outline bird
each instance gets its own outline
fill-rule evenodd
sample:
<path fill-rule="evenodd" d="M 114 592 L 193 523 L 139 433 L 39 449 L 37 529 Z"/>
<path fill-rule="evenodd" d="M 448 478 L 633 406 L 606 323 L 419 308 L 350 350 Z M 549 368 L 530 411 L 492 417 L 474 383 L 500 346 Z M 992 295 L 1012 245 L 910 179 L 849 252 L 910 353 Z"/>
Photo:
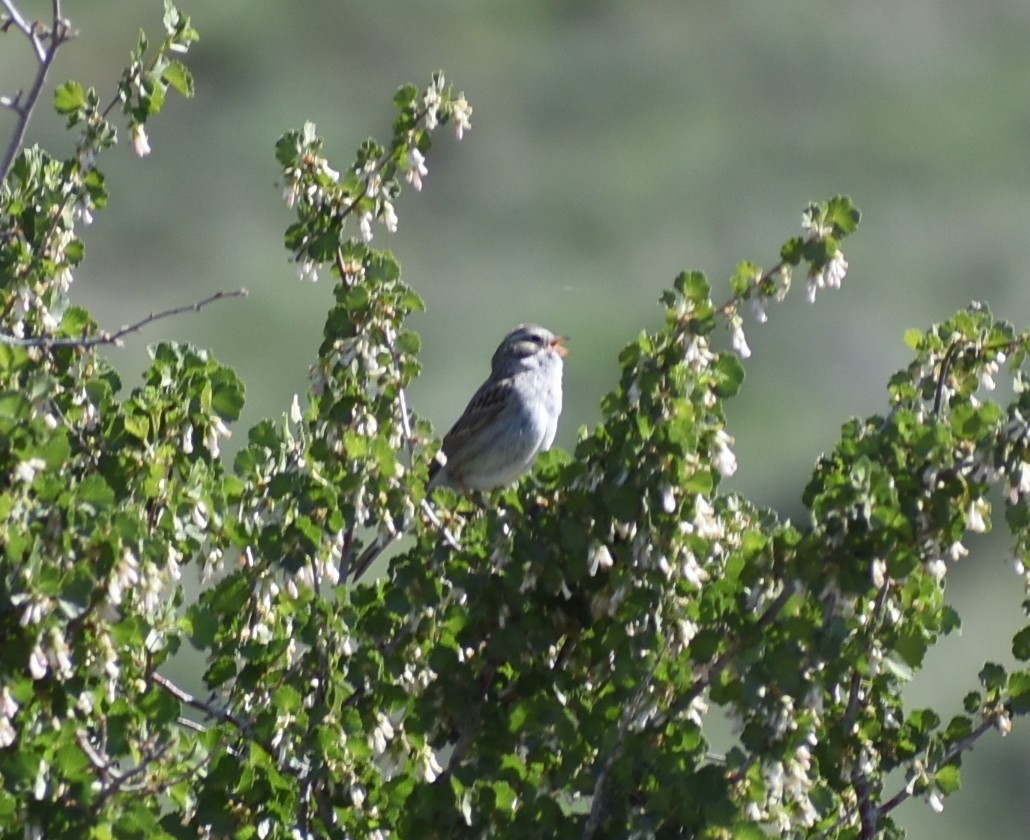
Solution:
<path fill-rule="evenodd" d="M 536 324 L 522 324 L 510 331 L 493 353 L 490 375 L 474 394 L 458 419 L 444 437 L 441 449 L 430 465 L 427 488 L 448 487 L 464 494 L 474 491 L 487 491 L 513 483 L 529 470 L 538 454 L 549 449 L 554 441 L 562 408 L 563 358 L 568 352 L 564 345 L 566 338 Z M 349 576 L 354 580 L 360 578 L 379 554 L 399 535 L 376 539 L 357 559 Z"/>
<path fill-rule="evenodd" d="M 531 467 L 537 455 L 552 446 L 562 408 L 563 358 L 568 352 L 563 343 L 566 339 L 539 325 L 521 324 L 508 333 L 492 356 L 490 375 L 474 394 L 461 415 L 444 437 L 441 450 L 443 457 L 435 459 L 430 466 L 428 490 L 443 485 L 465 493 L 475 490 L 485 491 L 513 483 Z"/>

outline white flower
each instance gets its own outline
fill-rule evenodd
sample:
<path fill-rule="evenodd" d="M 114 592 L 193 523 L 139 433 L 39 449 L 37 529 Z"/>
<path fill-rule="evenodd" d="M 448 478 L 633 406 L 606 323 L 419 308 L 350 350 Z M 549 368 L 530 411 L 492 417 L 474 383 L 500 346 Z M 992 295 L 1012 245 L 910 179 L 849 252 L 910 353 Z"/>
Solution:
<path fill-rule="evenodd" d="M 318 279 L 318 265 L 314 260 L 308 259 L 298 261 L 297 275 L 299 280 L 308 280 L 315 283 Z"/>
<path fill-rule="evenodd" d="M 46 466 L 45 462 L 38 458 L 33 458 L 19 462 L 14 471 L 14 477 L 16 481 L 28 484 L 32 482 L 37 472 L 45 468 Z"/>
<path fill-rule="evenodd" d="M 594 542 L 590 547 L 588 554 L 589 574 L 593 577 L 599 569 L 604 570 L 612 567 L 614 561 L 608 547 L 602 543 L 598 542 Z"/>
<path fill-rule="evenodd" d="M 332 181 L 335 183 L 339 181 L 340 175 L 339 171 L 336 170 L 329 166 L 327 161 L 323 158 L 318 158 L 316 165 L 316 169 L 328 177 Z"/>
<path fill-rule="evenodd" d="M 9 746 L 16 740 L 16 732 L 10 722 L 7 718 L 0 718 L 0 750 Z"/>
<path fill-rule="evenodd" d="M 131 143 L 134 151 L 140 159 L 150 154 L 151 150 L 146 133 L 142 125 L 136 123 L 131 130 Z"/>
<path fill-rule="evenodd" d="M 295 205 L 296 201 L 300 194 L 299 185 L 296 181 L 286 184 L 283 190 L 283 199 L 287 207 L 292 209 Z"/>
<path fill-rule="evenodd" d="M 699 589 L 708 578 L 708 574 L 701 566 L 698 562 L 696 557 L 692 552 L 688 552 L 680 565 L 680 571 L 683 576 L 689 583 Z"/>
<path fill-rule="evenodd" d="M 372 734 L 369 738 L 369 746 L 377 756 L 382 754 L 386 751 L 389 741 L 394 737 L 394 730 L 392 724 L 382 712 L 377 713 L 377 724 L 374 729 Z"/>
<path fill-rule="evenodd" d="M 827 288 L 839 289 L 846 274 L 848 267 L 848 263 L 844 256 L 842 251 L 838 249 L 824 270 L 825 284 Z"/>
<path fill-rule="evenodd" d="M 732 476 L 735 472 L 737 468 L 737 462 L 734 453 L 730 447 L 734 441 L 733 437 L 726 433 L 723 429 L 719 429 L 715 436 L 716 452 L 713 460 L 716 467 L 720 474 L 725 478 Z"/>
<path fill-rule="evenodd" d="M 42 679 L 46 675 L 48 667 L 46 655 L 44 653 L 38 643 L 37 644 L 30 655 L 29 664 L 30 673 L 34 680 Z"/>
<path fill-rule="evenodd" d="M 303 416 L 299 403 L 298 395 L 295 393 L 292 400 L 290 411 L 290 421 L 296 425 L 301 423 Z"/>
<path fill-rule="evenodd" d="M 384 225 L 390 233 L 396 233 L 398 226 L 398 219 L 394 207 L 390 201 L 384 201 L 382 206 L 381 215 L 382 221 Z"/>
<path fill-rule="evenodd" d="M 365 789 L 361 784 L 356 784 L 351 787 L 350 792 L 353 804 L 357 808 L 361 808 L 365 800 L 366 794 Z"/>
<path fill-rule="evenodd" d="M 693 523 L 698 536 L 707 539 L 719 539 L 724 533 L 722 525 L 715 513 L 714 508 L 704 497 L 698 494 L 695 501 L 695 511 Z"/>
<path fill-rule="evenodd" d="M 223 437 L 227 438 L 231 437 L 231 431 L 217 415 L 205 430 L 205 445 L 209 452 L 212 458 L 218 458 L 220 454 L 219 438 Z"/>
<path fill-rule="evenodd" d="M 820 220 L 817 216 L 819 209 L 817 205 L 812 204 L 803 212 L 802 225 L 803 230 L 809 233 L 811 239 L 816 240 L 822 240 L 832 234 L 833 230 L 832 225 Z"/>
<path fill-rule="evenodd" d="M 408 169 L 406 175 L 406 180 L 413 186 L 416 191 L 420 191 L 422 187 L 422 178 L 428 174 L 428 170 L 425 164 L 425 159 L 422 153 L 416 147 L 411 147 L 408 152 Z"/>
<path fill-rule="evenodd" d="M 934 789 L 929 794 L 927 797 L 927 801 L 933 811 L 937 813 L 943 812 L 944 808 L 943 800 L 938 790 Z"/>
<path fill-rule="evenodd" d="M 438 112 L 440 101 L 440 94 L 435 84 L 430 84 L 423 99 L 423 103 L 425 107 L 425 123 L 426 129 L 432 131 L 437 127 L 438 121 Z"/>
<path fill-rule="evenodd" d="M 64 264 L 55 276 L 55 283 L 62 293 L 67 293 L 74 280 L 70 265 Z"/>
<path fill-rule="evenodd" d="M 978 533 L 985 533 L 988 529 L 988 520 L 984 517 L 989 517 L 990 511 L 990 504 L 984 499 L 976 499 L 970 506 L 967 516 L 967 526 L 969 530 Z"/>
<path fill-rule="evenodd" d="M 92 697 L 88 692 L 82 692 L 79 696 L 76 702 L 76 707 L 83 715 L 88 716 L 93 714 L 94 708 Z"/>
<path fill-rule="evenodd" d="M 9 689 L 6 685 L 0 693 L 0 714 L 7 719 L 13 718 L 19 708 L 19 704 L 10 695 Z"/>
<path fill-rule="evenodd" d="M 881 589 L 884 585 L 887 569 L 885 561 L 881 558 L 875 558 L 871 565 L 871 577 L 874 587 Z"/>
<path fill-rule="evenodd" d="M 33 793 L 36 800 L 41 800 L 45 797 L 47 788 L 47 780 L 49 769 L 49 765 L 41 759 L 38 766 L 37 775 L 35 780 Z"/>
<path fill-rule="evenodd" d="M 939 582 L 945 578 L 947 570 L 947 565 L 943 558 L 938 557 L 927 562 L 924 567 L 926 572 L 935 578 Z"/>
<path fill-rule="evenodd" d="M 68 646 L 62 634 L 55 627 L 50 634 L 51 647 L 48 653 L 48 660 L 51 667 L 60 679 L 70 679 L 74 672 Z"/>
<path fill-rule="evenodd" d="M 417 778 L 427 783 L 432 784 L 443 771 L 443 769 L 437 760 L 434 752 L 430 747 L 426 747 L 418 754 L 418 762 L 415 769 Z"/>
<path fill-rule="evenodd" d="M 360 234 L 363 241 L 367 244 L 373 239 L 373 233 L 371 228 L 372 216 L 370 212 L 365 212 L 360 216 L 359 224 Z"/>
<path fill-rule="evenodd" d="M 71 211 L 72 218 L 81 220 L 82 224 L 93 224 L 93 206 L 88 198 L 80 198 L 75 203 Z"/>
<path fill-rule="evenodd" d="M 762 324 L 766 323 L 768 319 L 767 308 L 767 298 L 756 294 L 751 300 L 752 313 L 757 323 Z"/>
<path fill-rule="evenodd" d="M 464 132 L 470 129 L 470 118 L 473 110 L 466 99 L 464 93 L 460 93 L 458 98 L 451 102 L 451 115 L 454 121 L 456 138 L 458 141 L 462 140 Z"/>
<path fill-rule="evenodd" d="M 814 302 L 818 290 L 825 289 L 839 289 L 848 269 L 848 264 L 842 251 L 838 249 L 831 259 L 824 266 L 810 274 L 806 287 L 807 298 L 810 303 Z"/>
<path fill-rule="evenodd" d="M 108 584 L 108 592 L 111 602 L 116 605 L 121 603 L 125 590 L 139 582 L 138 564 L 137 559 L 127 547 L 123 552 L 114 574 Z"/>
<path fill-rule="evenodd" d="M 181 441 L 181 448 L 184 454 L 191 454 L 194 450 L 193 433 L 193 429 L 192 425 L 187 425 L 184 430 Z"/>
<path fill-rule="evenodd" d="M 198 529 L 203 530 L 207 529 L 208 521 L 206 505 L 201 501 L 196 503 L 191 513 L 191 519 L 193 523 Z"/>
<path fill-rule="evenodd" d="M 742 321 L 739 316 L 735 316 L 731 322 L 731 341 L 734 352 L 743 360 L 749 358 L 751 354 L 750 348 L 748 347 L 743 329 Z"/>
<path fill-rule="evenodd" d="M 667 514 L 672 514 L 676 509 L 676 499 L 672 487 L 668 485 L 663 485 L 661 489 L 661 501 L 663 511 Z"/>

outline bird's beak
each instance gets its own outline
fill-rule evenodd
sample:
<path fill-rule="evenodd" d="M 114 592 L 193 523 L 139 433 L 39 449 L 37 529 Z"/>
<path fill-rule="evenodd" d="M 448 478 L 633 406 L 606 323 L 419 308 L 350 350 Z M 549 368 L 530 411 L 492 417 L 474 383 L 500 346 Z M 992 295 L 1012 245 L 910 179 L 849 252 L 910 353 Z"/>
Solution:
<path fill-rule="evenodd" d="M 560 336 L 554 339 L 551 343 L 551 348 L 555 350 L 560 356 L 565 357 L 569 352 L 567 348 L 563 346 L 563 342 L 567 341 L 568 337 Z"/>

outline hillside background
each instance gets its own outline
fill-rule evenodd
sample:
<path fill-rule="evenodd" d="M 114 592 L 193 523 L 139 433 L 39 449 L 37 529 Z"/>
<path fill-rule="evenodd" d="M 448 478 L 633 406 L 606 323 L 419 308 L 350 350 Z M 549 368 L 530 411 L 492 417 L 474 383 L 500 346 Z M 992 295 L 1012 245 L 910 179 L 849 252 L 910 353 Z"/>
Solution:
<path fill-rule="evenodd" d="M 399 203 L 400 231 L 392 237 L 377 228 L 375 245 L 391 247 L 428 309 L 411 324 L 424 337 L 423 376 L 409 395 L 414 408 L 445 431 L 487 371 L 489 357 L 503 333 L 521 321 L 537 321 L 571 337 L 559 446 L 572 448 L 579 428 L 597 422 L 599 398 L 615 383 L 617 351 L 641 329 L 661 323 L 657 297 L 681 269 L 703 269 L 717 288 L 742 258 L 770 266 L 782 241 L 797 232 L 804 204 L 846 192 L 865 213 L 861 229 L 844 247 L 851 267 L 843 289 L 807 305 L 802 292 L 771 312 L 768 325 L 745 324 L 752 352 L 743 393 L 728 406 L 741 469 L 728 486 L 805 523 L 799 499 L 812 466 L 849 416 L 883 412 L 888 377 L 909 359 L 901 334 L 945 318 L 976 298 L 1023 329 L 1030 321 L 1030 5 L 1016 0 L 841 3 L 810 0 L 622 3 L 610 1 L 489 3 L 333 2 L 276 3 L 182 1 L 202 37 L 187 59 L 198 83 L 195 101 L 171 100 L 149 132 L 154 154 L 140 162 L 124 146 L 101 161 L 113 199 L 85 234 L 87 257 L 72 292 L 108 328 L 224 288 L 248 287 L 252 296 L 154 326 L 112 354 L 128 388 L 137 384 L 147 342 L 174 337 L 208 347 L 248 383 L 248 407 L 232 441 L 237 446 L 257 419 L 287 410 L 292 394 L 304 391 L 332 287 L 298 282 L 281 243 L 290 214 L 280 200 L 273 145 L 283 131 L 314 120 L 333 163 L 342 169 L 366 135 L 388 136 L 395 87 L 442 68 L 473 104 L 472 130 L 461 144 L 439 132 L 422 194 L 407 190 Z M 948 576 L 948 595 L 965 619 L 963 634 L 942 644 L 909 690 L 910 700 L 958 709 L 985 657 L 1008 651 L 1023 596 L 1004 533 L 969 542 L 975 552 Z M 1030 725 L 1019 719 L 1010 738 L 987 737 L 963 763 L 963 788 L 937 817 L 921 802 L 908 802 L 898 814 L 913 839 L 1023 838 L 1030 813 Z M 75 78 L 109 96 L 141 24 L 157 38 L 162 7 L 158 0 L 65 4 L 81 37 L 63 49 L 49 82 Z M 29 82 L 30 56 L 24 40 L 11 33 L 0 37 L 0 88 L 9 93 Z M 72 144 L 45 100 L 29 137 L 64 155 Z M 46 18 L 50 2 L 23 0 L 23 13 Z M 2 112 L 0 137 L 8 138 L 13 115 Z"/>

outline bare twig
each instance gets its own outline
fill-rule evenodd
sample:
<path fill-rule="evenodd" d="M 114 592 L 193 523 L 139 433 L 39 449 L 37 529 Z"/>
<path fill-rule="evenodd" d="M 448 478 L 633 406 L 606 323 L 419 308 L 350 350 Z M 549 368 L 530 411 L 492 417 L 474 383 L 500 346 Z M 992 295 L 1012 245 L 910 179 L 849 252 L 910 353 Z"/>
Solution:
<path fill-rule="evenodd" d="M 201 700 L 180 688 L 168 679 L 155 672 L 149 672 L 148 677 L 149 681 L 160 688 L 183 704 L 204 713 L 208 718 L 231 725 L 246 738 L 259 746 L 278 763 L 276 753 L 271 744 L 264 741 L 254 732 L 251 724 L 237 717 L 226 709 L 219 708 L 212 703 Z"/>
<path fill-rule="evenodd" d="M 11 0 L 0 0 L 0 4 L 7 10 L 10 23 L 25 35 L 34 49 L 40 63 L 44 62 L 46 58 L 46 50 L 39 36 L 39 27 L 36 22 L 28 23 Z"/>
<path fill-rule="evenodd" d="M 245 297 L 249 294 L 248 289 L 241 289 L 218 292 L 200 301 L 151 314 L 132 324 L 123 327 L 112 333 L 103 331 L 96 335 L 77 338 L 62 338 L 42 337 L 20 338 L 0 333 L 0 344 L 18 347 L 38 347 L 46 349 L 59 348 L 69 348 L 86 349 L 97 346 L 105 345 L 122 346 L 121 339 L 128 335 L 139 331 L 154 322 L 189 312 L 198 312 L 206 306 L 216 301 L 228 298 Z"/>
<path fill-rule="evenodd" d="M 18 152 L 22 147 L 30 118 L 42 92 L 48 72 L 60 46 L 69 39 L 71 30 L 61 11 L 61 0 L 52 0 L 52 21 L 49 33 L 43 31 L 41 37 L 41 27 L 36 23 L 28 23 L 19 13 L 12 0 L 0 0 L 14 26 L 26 36 L 32 46 L 39 63 L 36 76 L 28 93 L 23 99 L 20 93 L 12 98 L 6 98 L 4 104 L 18 116 L 13 134 L 0 167 L 0 184 L 6 179 Z M 44 48 L 44 40 L 48 42 Z"/>

